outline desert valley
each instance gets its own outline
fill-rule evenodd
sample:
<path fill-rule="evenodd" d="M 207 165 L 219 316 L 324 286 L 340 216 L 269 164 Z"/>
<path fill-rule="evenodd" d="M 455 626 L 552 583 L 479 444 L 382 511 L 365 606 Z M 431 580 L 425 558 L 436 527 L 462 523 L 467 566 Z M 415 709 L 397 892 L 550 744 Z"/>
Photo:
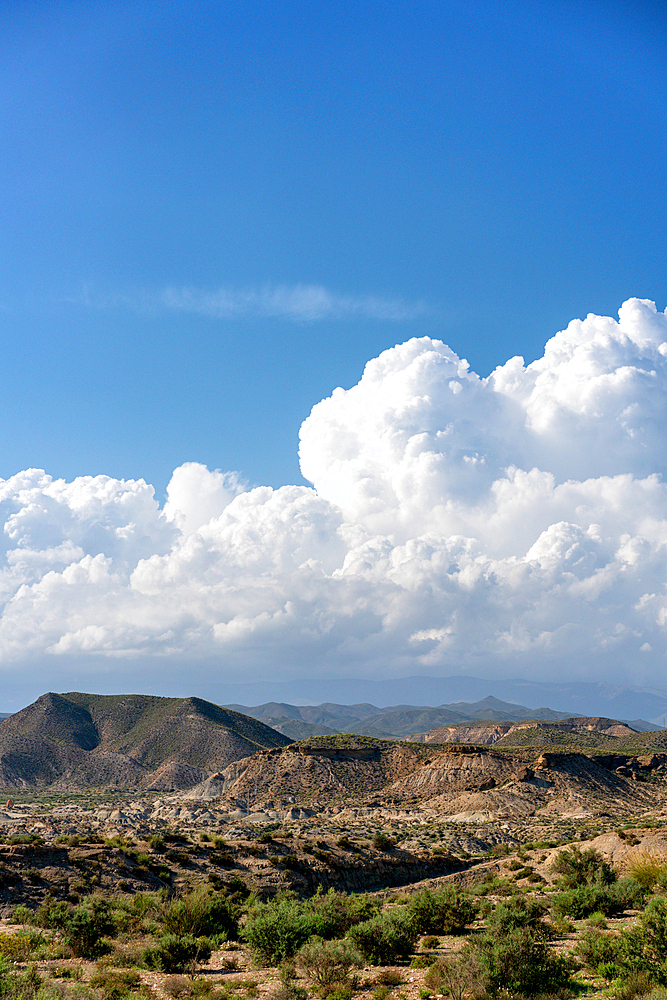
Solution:
<path fill-rule="evenodd" d="M 263 706 L 243 712 L 195 699 L 69 694 L 48 694 L 0 723 L 0 779 L 6 804 L 0 811 L 0 962 L 5 956 L 7 986 L 17 995 L 84 996 L 113 1000 L 134 994 L 223 998 L 263 996 L 299 1000 L 309 995 L 406 1000 L 449 994 L 460 1000 L 504 991 L 519 995 L 587 992 L 603 995 L 638 976 L 634 996 L 662 983 L 662 945 L 651 939 L 651 912 L 667 903 L 667 735 L 646 725 L 540 710 L 536 713 L 490 699 L 471 705 L 373 710 L 373 706 Z M 511 955 L 490 945 L 505 921 Z"/>

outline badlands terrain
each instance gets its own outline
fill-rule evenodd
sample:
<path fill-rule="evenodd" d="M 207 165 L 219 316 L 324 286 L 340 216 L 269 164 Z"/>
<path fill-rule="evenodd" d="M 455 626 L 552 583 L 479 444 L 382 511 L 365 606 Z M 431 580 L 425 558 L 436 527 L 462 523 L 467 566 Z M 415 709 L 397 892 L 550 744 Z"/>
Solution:
<path fill-rule="evenodd" d="M 460 892 L 478 908 L 470 928 L 455 934 L 417 934 L 405 954 L 398 952 L 378 969 L 368 955 L 336 985 L 345 1000 L 354 994 L 369 1000 L 416 1000 L 444 992 L 443 980 L 428 979 L 429 968 L 483 937 L 494 910 L 510 897 L 533 901 L 546 915 L 550 954 L 577 954 L 587 918 L 563 912 L 558 856 L 564 850 L 589 851 L 615 880 L 651 861 L 654 871 L 646 891 L 658 891 L 663 870 L 667 887 L 667 741 L 663 732 L 640 732 L 616 720 L 596 718 L 470 719 L 393 739 L 351 733 L 319 734 L 296 742 L 260 720 L 196 699 L 50 694 L 0 723 L 0 767 L 5 805 L 0 811 L 0 954 L 14 955 L 18 977 L 33 965 L 42 982 L 80 977 L 92 1000 L 115 1000 L 138 992 L 158 996 L 270 996 L 276 1000 L 300 1000 L 327 992 L 296 965 L 281 975 L 252 940 L 253 914 L 272 900 L 309 900 L 331 891 L 344 900 L 366 892 L 378 920 L 406 911 L 423 890 Z M 181 981 L 148 955 L 174 903 L 203 896 L 233 908 L 239 931 L 214 935 L 200 956 L 180 967 L 192 977 Z M 78 956 L 64 929 L 99 898 L 117 909 L 96 953 Z M 641 895 L 629 897 L 607 917 L 605 934 L 624 942 L 621 929 L 641 921 Z M 577 958 L 571 969 L 580 990 L 609 995 L 609 979 Z M 137 906 L 151 912 L 124 935 L 118 929 Z M 145 950 L 131 950 L 133 932 Z"/>

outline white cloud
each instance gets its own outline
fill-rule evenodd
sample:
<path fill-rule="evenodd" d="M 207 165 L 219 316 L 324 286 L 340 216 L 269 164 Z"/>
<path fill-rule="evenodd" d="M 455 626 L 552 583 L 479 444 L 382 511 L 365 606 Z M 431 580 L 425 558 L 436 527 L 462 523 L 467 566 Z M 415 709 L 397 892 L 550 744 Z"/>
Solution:
<path fill-rule="evenodd" d="M 38 664 L 52 687 L 78 664 L 101 663 L 108 671 L 139 659 L 146 678 L 164 676 L 165 664 L 187 664 L 193 676 L 216 662 L 228 681 L 246 676 L 486 672 L 628 679 L 662 681 L 667 647 L 667 485 L 667 317 L 644 300 L 631 300 L 621 308 L 619 322 L 591 315 L 548 341 L 543 358 L 527 366 L 516 357 L 482 380 L 443 343 L 426 338 L 410 340 L 370 361 L 359 384 L 318 403 L 301 428 L 301 464 L 313 487 L 245 488 L 236 473 L 213 472 L 194 462 L 175 470 L 162 511 L 147 484 L 86 476 L 67 484 L 32 469 L 0 484 L 0 518 L 4 526 L 0 573 L 0 665 L 11 672 L 20 664 Z"/>
<path fill-rule="evenodd" d="M 167 501 L 164 508 L 165 516 L 179 527 L 183 535 L 191 534 L 220 515 L 233 498 L 243 491 L 244 487 L 236 472 L 209 471 L 206 466 L 195 462 L 189 462 L 182 465 L 175 470 L 167 487 Z"/>

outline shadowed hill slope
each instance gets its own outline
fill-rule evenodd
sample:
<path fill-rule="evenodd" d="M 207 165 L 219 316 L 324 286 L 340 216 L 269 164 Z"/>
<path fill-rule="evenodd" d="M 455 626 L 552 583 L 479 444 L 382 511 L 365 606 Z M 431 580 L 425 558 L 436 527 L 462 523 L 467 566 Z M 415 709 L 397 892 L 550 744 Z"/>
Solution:
<path fill-rule="evenodd" d="M 185 788 L 239 759 L 260 750 L 287 745 L 291 741 L 259 721 L 196 698 L 165 698 L 141 695 L 92 695 L 74 692 L 66 694 L 47 693 L 21 711 L 0 722 L 0 787 L 34 787 L 81 788 L 90 786 L 116 788 Z"/>

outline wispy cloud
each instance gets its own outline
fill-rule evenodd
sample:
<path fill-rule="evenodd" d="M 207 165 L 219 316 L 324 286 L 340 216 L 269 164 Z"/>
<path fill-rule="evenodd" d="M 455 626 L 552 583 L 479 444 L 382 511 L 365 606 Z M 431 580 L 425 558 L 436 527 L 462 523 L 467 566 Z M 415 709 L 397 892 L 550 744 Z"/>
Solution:
<path fill-rule="evenodd" d="M 332 318 L 363 317 L 377 320 L 400 321 L 411 320 L 427 311 L 424 302 L 409 303 L 399 298 L 386 298 L 375 296 L 354 296 L 335 293 L 320 285 L 297 284 L 293 285 L 274 285 L 268 284 L 259 288 L 239 289 L 224 287 L 212 291 L 188 287 L 169 287 L 160 295 L 161 303 L 168 308 L 207 315 L 218 318 L 251 317 L 285 318 L 306 322 Z"/>
<path fill-rule="evenodd" d="M 287 319 L 296 322 L 312 322 L 327 319 L 345 319 L 358 317 L 380 321 L 409 321 L 433 311 L 422 301 L 409 302 L 403 299 L 371 295 L 363 296 L 348 295 L 332 291 L 320 285 L 298 283 L 293 285 L 267 283 L 260 286 L 244 288 L 225 286 L 213 290 L 189 286 L 172 286 L 162 289 L 135 288 L 111 291 L 87 285 L 75 296 L 63 297 L 61 301 L 82 303 L 87 307 L 99 309 L 121 308 L 143 313 L 153 313 L 167 309 L 198 314 L 220 319 L 263 318 Z"/>

